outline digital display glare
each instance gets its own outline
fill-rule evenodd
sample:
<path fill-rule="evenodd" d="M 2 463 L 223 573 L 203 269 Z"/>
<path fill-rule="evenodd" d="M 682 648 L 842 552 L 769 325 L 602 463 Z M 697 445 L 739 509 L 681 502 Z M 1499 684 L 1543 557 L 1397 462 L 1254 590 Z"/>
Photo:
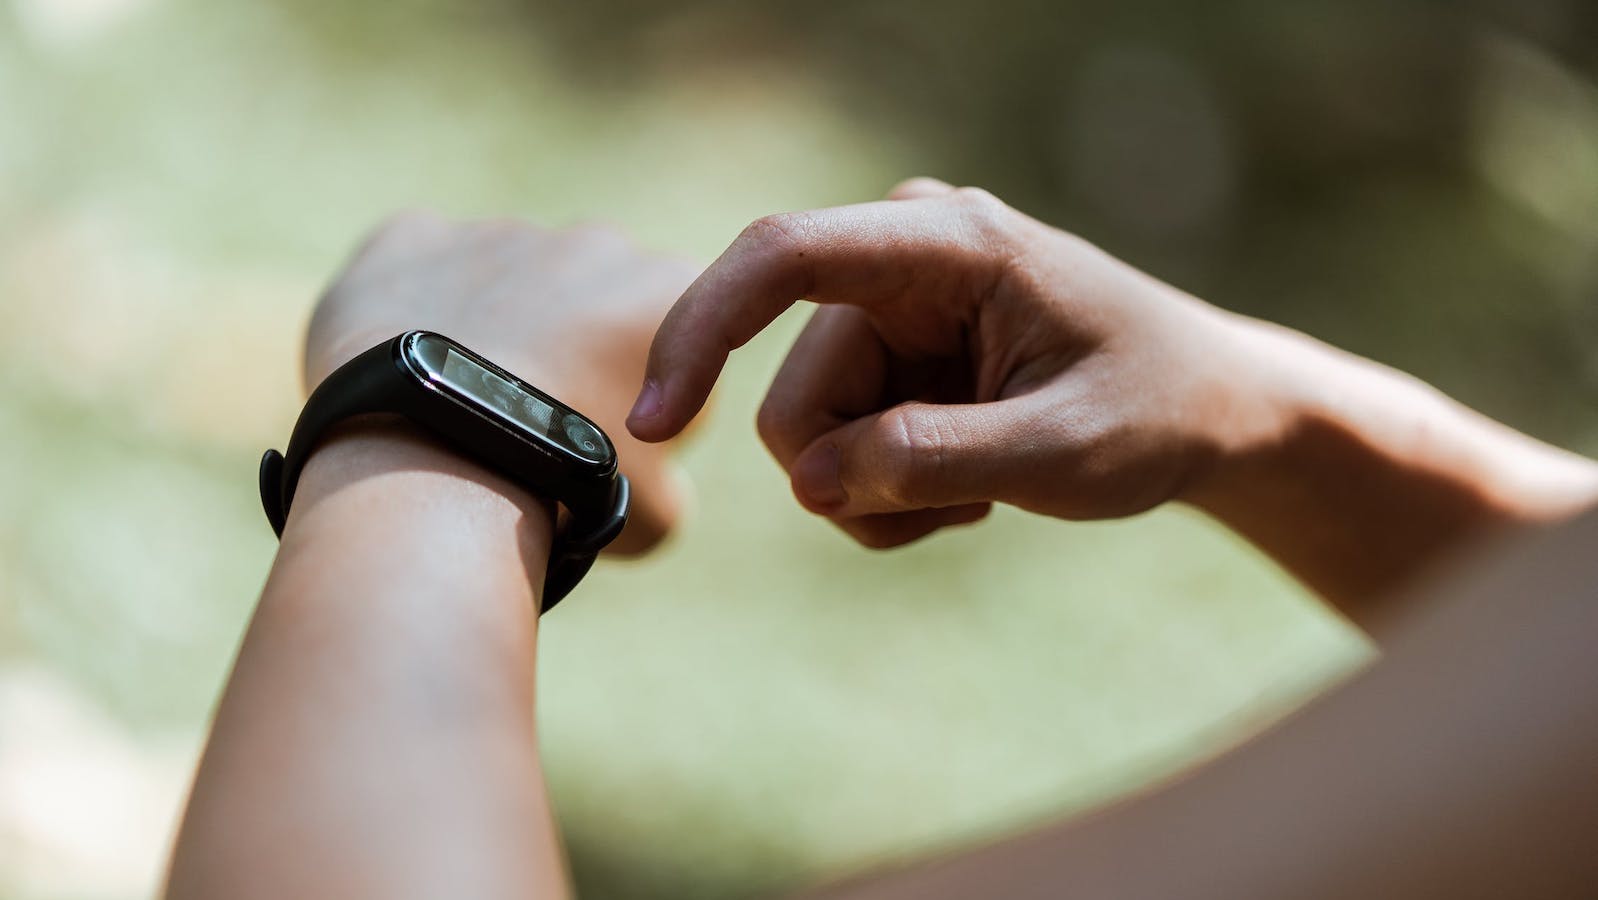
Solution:
<path fill-rule="evenodd" d="M 556 444 L 582 459 L 595 463 L 605 463 L 612 458 L 612 450 L 604 435 L 582 417 L 550 402 L 485 368 L 470 357 L 452 348 L 446 340 L 430 335 L 421 335 L 415 340 L 411 357 L 419 362 L 430 378 L 496 412 L 522 429 Z"/>
<path fill-rule="evenodd" d="M 551 406 L 477 364 L 453 350 L 448 350 L 440 374 L 444 382 L 462 393 L 495 410 L 536 434 L 548 437 L 555 410 Z"/>

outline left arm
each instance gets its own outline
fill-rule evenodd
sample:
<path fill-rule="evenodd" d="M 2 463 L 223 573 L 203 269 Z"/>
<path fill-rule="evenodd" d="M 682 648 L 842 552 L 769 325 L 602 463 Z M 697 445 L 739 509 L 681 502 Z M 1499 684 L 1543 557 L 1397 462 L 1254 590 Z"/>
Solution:
<path fill-rule="evenodd" d="M 548 809 L 536 748 L 533 700 L 539 594 L 550 541 L 550 515 L 543 502 L 399 425 L 348 430 L 317 451 L 305 472 L 277 557 L 217 715 L 177 846 L 168 891 L 170 897 L 403 897 L 568 895 L 558 837 Z"/>
<path fill-rule="evenodd" d="M 166 894 L 171 897 L 559 897 L 570 893 L 540 771 L 533 708 L 538 615 L 552 532 L 550 505 L 398 420 L 369 419 L 337 428 L 312 454 L 299 481 L 281 546 L 220 706 L 176 846 Z M 649 336 L 692 275 L 682 264 L 642 255 L 617 235 L 595 228 L 553 232 L 513 221 L 457 223 L 426 214 L 408 214 L 378 229 L 323 298 L 311 323 L 305 357 L 307 386 L 314 386 L 350 357 L 407 329 L 424 328 L 447 334 L 594 418 L 609 432 L 634 491 L 630 524 L 613 547 L 636 554 L 658 543 L 675 522 L 680 502 L 664 448 L 639 444 L 618 427 L 642 370 Z"/>

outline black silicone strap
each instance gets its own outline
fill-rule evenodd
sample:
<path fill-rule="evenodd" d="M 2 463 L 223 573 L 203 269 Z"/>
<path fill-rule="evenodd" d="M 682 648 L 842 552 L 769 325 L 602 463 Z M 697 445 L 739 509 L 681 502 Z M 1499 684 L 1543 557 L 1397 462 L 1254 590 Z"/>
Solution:
<path fill-rule="evenodd" d="M 505 454 L 478 454 L 440 427 L 435 416 L 421 414 L 421 404 L 430 400 L 398 367 L 398 345 L 403 336 L 369 349 L 332 373 L 312 393 L 295 426 L 285 453 L 270 449 L 263 455 L 259 470 L 259 484 L 263 507 L 274 532 L 281 536 L 301 471 L 322 437 L 337 423 L 360 415 L 389 413 L 402 416 L 539 495 L 565 504 L 570 515 L 553 540 L 542 598 L 542 612 L 551 609 L 581 581 L 602 549 L 619 534 L 625 524 L 630 503 L 630 483 L 619 472 L 598 491 L 562 492 L 555 485 L 533 484 L 511 464 L 494 465 Z"/>
<path fill-rule="evenodd" d="M 275 532 L 281 536 L 300 474 L 311 453 L 324 435 L 339 422 L 365 414 L 380 413 L 401 414 L 403 378 L 394 367 L 392 341 L 367 350 L 333 372 L 312 392 L 295 425 L 284 454 L 270 449 L 263 456 L 260 468 L 261 496 L 267 517 Z"/>

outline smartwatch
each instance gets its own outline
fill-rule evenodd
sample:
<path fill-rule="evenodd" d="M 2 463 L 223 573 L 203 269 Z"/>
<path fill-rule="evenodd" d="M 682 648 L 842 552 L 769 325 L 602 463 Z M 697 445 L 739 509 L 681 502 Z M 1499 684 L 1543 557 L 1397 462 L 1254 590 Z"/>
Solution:
<path fill-rule="evenodd" d="M 260 462 L 259 485 L 267 519 L 280 537 L 302 468 L 323 435 L 341 420 L 368 414 L 395 414 L 407 419 L 466 456 L 540 496 L 558 502 L 567 512 L 553 540 L 541 607 L 546 612 L 571 591 L 587 572 L 601 549 L 619 534 L 626 522 L 630 495 L 628 479 L 618 472 L 615 449 L 602 430 L 589 419 L 456 342 L 438 334 L 419 330 L 405 332 L 360 354 L 331 374 L 312 392 L 283 453 L 268 449 Z"/>

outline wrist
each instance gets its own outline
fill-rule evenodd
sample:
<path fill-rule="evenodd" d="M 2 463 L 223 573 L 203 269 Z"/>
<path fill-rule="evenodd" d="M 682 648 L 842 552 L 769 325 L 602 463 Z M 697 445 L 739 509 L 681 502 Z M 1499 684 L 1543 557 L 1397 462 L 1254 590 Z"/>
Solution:
<path fill-rule="evenodd" d="M 1230 415 L 1216 418 L 1227 436 L 1215 438 L 1215 462 L 1182 498 L 1202 507 L 1226 508 L 1234 496 L 1256 494 L 1263 490 L 1292 490 L 1305 481 L 1367 480 L 1373 470 L 1402 474 L 1413 483 L 1453 484 L 1459 493 L 1471 495 L 1482 516 L 1510 521 L 1558 518 L 1580 511 L 1598 498 L 1598 464 L 1532 439 L 1465 407 L 1415 377 L 1346 352 L 1281 326 L 1224 312 L 1233 322 L 1234 339 L 1228 348 Z"/>
<path fill-rule="evenodd" d="M 1191 484 L 1181 498 L 1226 520 L 1227 513 L 1257 502 L 1262 495 L 1291 496 L 1311 485 L 1323 488 L 1341 478 L 1365 481 L 1361 470 L 1387 459 L 1396 470 L 1421 464 L 1432 455 L 1427 445 L 1456 428 L 1441 415 L 1448 400 L 1409 376 L 1339 350 L 1287 327 L 1216 309 L 1225 324 L 1225 336 L 1214 356 L 1223 361 L 1221 414 L 1207 417 L 1214 452 L 1212 465 Z"/>
<path fill-rule="evenodd" d="M 1279 326 L 1235 317 L 1234 340 L 1216 352 L 1230 379 L 1230 418 L 1217 414 L 1223 432 L 1234 426 L 1237 434 L 1216 438 L 1220 452 L 1180 496 L 1266 551 L 1307 584 L 1357 618 L 1371 611 L 1371 600 L 1390 594 L 1468 542 L 1501 529 L 1556 520 L 1578 512 L 1598 498 L 1598 465 L 1510 430 L 1466 408 L 1413 377 L 1341 351 Z"/>
<path fill-rule="evenodd" d="M 1199 307 L 1200 324 L 1186 333 L 1202 335 L 1203 353 L 1196 365 L 1206 370 L 1192 380 L 1200 385 L 1191 401 L 1191 443 L 1198 448 L 1190 455 L 1199 462 L 1191 469 L 1176 498 L 1212 513 L 1234 495 L 1245 492 L 1272 472 L 1287 468 L 1296 451 L 1292 441 L 1313 407 L 1312 390 L 1306 390 L 1293 368 L 1297 355 L 1282 344 L 1288 339 L 1267 323 L 1204 304 Z"/>
<path fill-rule="evenodd" d="M 402 420 L 370 417 L 348 421 L 333 431 L 311 455 L 300 478 L 283 536 L 281 554 L 291 556 L 321 544 L 359 551 L 368 546 L 396 560 L 410 553 L 456 560 L 458 568 L 488 577 L 514 577 L 537 590 L 542 587 L 554 525 L 554 504 L 442 445 Z"/>
<path fill-rule="evenodd" d="M 307 459 L 275 562 L 229 680 L 187 813 L 168 893 L 187 896 L 400 896 L 427 892 L 437 881 L 439 849 L 471 875 L 468 893 L 509 894 L 505 885 L 537 885 L 543 896 L 558 893 L 564 866 L 553 843 L 539 767 L 534 709 L 540 598 L 550 538 L 549 505 L 432 441 L 399 419 L 362 417 L 331 428 Z M 241 867 L 259 869 L 246 879 L 223 877 Z"/>

